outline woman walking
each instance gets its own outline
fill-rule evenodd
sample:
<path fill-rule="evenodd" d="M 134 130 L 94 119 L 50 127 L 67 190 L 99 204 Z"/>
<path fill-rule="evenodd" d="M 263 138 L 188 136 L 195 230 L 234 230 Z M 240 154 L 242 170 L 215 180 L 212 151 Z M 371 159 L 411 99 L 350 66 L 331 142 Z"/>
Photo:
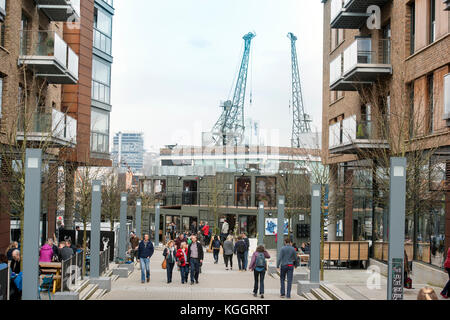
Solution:
<path fill-rule="evenodd" d="M 230 235 L 229 235 L 223 245 L 224 263 L 225 261 L 226 270 L 228 270 L 228 262 L 230 262 L 230 270 L 232 270 L 233 264 L 233 256 L 234 252 L 233 237 Z"/>
<path fill-rule="evenodd" d="M 264 280 L 267 267 L 266 259 L 270 259 L 270 256 L 263 245 L 259 245 L 254 253 L 253 253 L 249 267 L 249 270 L 252 270 L 254 273 L 254 288 L 253 293 L 256 298 L 258 291 L 258 282 L 259 284 L 259 289 L 261 298 L 264 298 Z"/>
<path fill-rule="evenodd" d="M 183 284 L 188 282 L 189 266 L 187 262 L 187 249 L 188 247 L 186 242 L 182 242 L 181 244 L 181 248 L 177 250 L 176 256 L 178 259 L 177 263 L 180 268 L 181 282 Z"/>
<path fill-rule="evenodd" d="M 449 280 L 441 293 L 440 293 L 443 298 L 448 299 L 450 292 L 450 247 L 448 250 L 447 257 L 444 264 L 444 267 L 447 272 L 449 276 Z"/>
<path fill-rule="evenodd" d="M 221 245 L 220 240 L 219 240 L 217 235 L 213 237 L 215 238 L 214 239 L 211 244 L 211 249 L 213 250 L 214 264 L 216 264 L 218 263 L 220 248 Z"/>
<path fill-rule="evenodd" d="M 172 274 L 176 259 L 175 258 L 176 254 L 173 240 L 170 240 L 167 245 L 167 246 L 164 250 L 163 254 L 166 260 L 167 281 L 167 283 L 171 283 L 172 281 Z"/>

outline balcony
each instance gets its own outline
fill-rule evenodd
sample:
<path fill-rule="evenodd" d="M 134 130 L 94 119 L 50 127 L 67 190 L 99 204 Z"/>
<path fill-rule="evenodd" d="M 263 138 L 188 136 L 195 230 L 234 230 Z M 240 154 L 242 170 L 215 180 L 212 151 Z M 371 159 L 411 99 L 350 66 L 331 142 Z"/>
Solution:
<path fill-rule="evenodd" d="M 35 77 L 45 77 L 48 83 L 59 84 L 76 84 L 78 81 L 78 57 L 75 53 L 61 38 L 58 34 L 53 31 L 22 31 L 21 36 L 21 50 L 19 59 L 19 63 L 31 68 L 35 73 Z"/>
<path fill-rule="evenodd" d="M 47 17 L 52 21 L 63 22 L 80 22 L 80 0 L 36 0 L 37 5 L 38 9 L 42 10 Z"/>
<path fill-rule="evenodd" d="M 370 6 L 375 5 L 381 8 L 385 4 L 389 1 L 387 0 L 332 0 L 331 5 L 331 9 L 330 22 L 331 28 L 342 29 L 359 29 L 365 24 L 368 19 L 372 14 L 367 12 Z"/>
<path fill-rule="evenodd" d="M 6 0 L 0 0 L 0 21 L 4 21 L 6 14 Z"/>
<path fill-rule="evenodd" d="M 26 139 L 28 143 L 33 144 L 43 145 L 56 148 L 63 147 L 75 147 L 77 143 L 77 120 L 57 110 L 52 109 L 52 113 L 43 113 L 35 112 L 26 117 L 22 116 L 19 118 L 17 136 L 17 141 L 22 141 Z"/>
<path fill-rule="evenodd" d="M 389 145 L 385 139 L 379 139 L 373 124 L 371 121 L 356 121 L 356 114 L 343 120 L 342 123 L 337 123 L 329 126 L 329 150 L 331 154 L 358 154 L 358 153 L 371 151 L 379 149 L 388 149 Z"/>
<path fill-rule="evenodd" d="M 372 40 L 369 38 L 357 38 L 343 53 L 330 63 L 330 90 L 349 91 L 357 91 L 359 86 L 374 83 L 380 76 L 392 74 L 392 66 L 390 62 L 390 40 L 386 39 L 379 42 L 378 51 L 372 51 Z"/>
<path fill-rule="evenodd" d="M 443 0 L 444 5 L 445 3 L 445 9 L 443 10 L 450 11 L 450 0 Z"/>

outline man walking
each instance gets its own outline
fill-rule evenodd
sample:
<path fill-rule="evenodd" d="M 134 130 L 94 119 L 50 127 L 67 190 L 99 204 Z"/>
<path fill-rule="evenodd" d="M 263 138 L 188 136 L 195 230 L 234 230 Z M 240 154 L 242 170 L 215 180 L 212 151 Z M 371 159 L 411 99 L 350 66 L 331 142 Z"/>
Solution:
<path fill-rule="evenodd" d="M 144 241 L 143 239 L 139 244 L 138 251 L 138 258 L 140 262 L 141 268 L 141 283 L 145 283 L 146 278 L 148 283 L 150 280 L 150 259 L 154 252 L 154 248 L 153 244 L 149 239 L 149 235 L 145 233 L 144 237 Z"/>
<path fill-rule="evenodd" d="M 246 251 L 246 245 L 243 239 L 242 240 L 242 236 L 239 236 L 237 241 L 234 247 L 234 253 L 238 255 L 237 256 L 239 271 L 244 271 L 244 254 Z"/>
<path fill-rule="evenodd" d="M 226 219 L 224 219 L 224 220 L 221 231 L 221 241 L 223 244 L 225 240 L 226 240 L 229 233 L 229 225 Z"/>
<path fill-rule="evenodd" d="M 248 265 L 248 257 L 249 249 L 250 245 L 249 240 L 246 233 L 243 232 L 242 235 L 241 235 L 245 243 L 246 247 L 246 251 L 244 253 L 244 269 L 246 272 Z"/>
<path fill-rule="evenodd" d="M 288 237 L 284 241 L 284 245 L 280 251 L 279 256 L 277 263 L 277 268 L 280 273 L 280 282 L 281 286 L 280 293 L 281 298 L 285 297 L 289 299 L 291 298 L 291 292 L 293 276 L 294 268 L 298 267 L 297 266 L 297 257 L 295 249 L 292 247 L 291 242 Z M 287 290 L 285 290 L 285 282 L 287 276 Z M 279 269 L 281 265 L 281 270 Z"/>
<path fill-rule="evenodd" d="M 188 250 L 188 259 L 191 271 L 191 285 L 193 285 L 195 279 L 195 283 L 199 283 L 198 279 L 200 271 L 200 267 L 203 261 L 204 256 L 203 248 L 201 244 L 198 240 L 196 236 L 194 236 L 196 235 L 192 236 L 192 243 L 189 245 Z"/>

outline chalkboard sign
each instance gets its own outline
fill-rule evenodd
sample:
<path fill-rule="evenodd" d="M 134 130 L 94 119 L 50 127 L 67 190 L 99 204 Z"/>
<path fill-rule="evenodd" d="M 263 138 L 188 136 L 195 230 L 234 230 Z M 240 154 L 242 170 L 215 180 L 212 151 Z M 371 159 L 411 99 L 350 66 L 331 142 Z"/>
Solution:
<path fill-rule="evenodd" d="M 100 251 L 104 251 L 106 249 L 105 248 L 110 251 L 110 261 L 113 261 L 114 255 L 115 233 L 112 231 L 101 231 L 100 234 Z M 78 243 L 81 247 L 83 244 L 83 240 L 84 230 L 79 230 L 78 233 Z M 90 232 L 88 229 L 86 232 L 87 247 L 90 248 Z"/>
<path fill-rule="evenodd" d="M 399 258 L 393 258 L 392 261 L 392 300 L 403 300 L 403 275 L 404 277 L 403 270 L 404 267 L 403 263 L 403 259 Z"/>

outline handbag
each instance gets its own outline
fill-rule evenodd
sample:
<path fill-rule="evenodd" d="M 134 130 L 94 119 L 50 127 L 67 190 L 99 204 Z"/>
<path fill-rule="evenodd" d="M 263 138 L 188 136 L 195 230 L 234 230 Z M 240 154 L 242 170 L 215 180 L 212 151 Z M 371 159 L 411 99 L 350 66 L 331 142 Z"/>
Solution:
<path fill-rule="evenodd" d="M 162 269 L 166 269 L 167 267 L 167 263 L 166 258 L 165 258 L 162 263 Z"/>

